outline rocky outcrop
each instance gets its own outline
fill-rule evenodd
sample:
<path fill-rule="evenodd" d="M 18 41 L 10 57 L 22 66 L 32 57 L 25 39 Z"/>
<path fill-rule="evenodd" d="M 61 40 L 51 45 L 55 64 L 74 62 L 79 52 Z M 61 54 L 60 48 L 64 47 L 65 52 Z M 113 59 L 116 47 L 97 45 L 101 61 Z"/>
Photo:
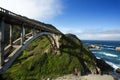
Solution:
<path fill-rule="evenodd" d="M 115 49 L 116 51 L 120 51 L 120 47 L 116 47 Z"/>
<path fill-rule="evenodd" d="M 113 71 L 113 67 L 112 67 L 103 60 L 101 59 L 97 59 L 97 66 L 100 68 L 101 72 L 106 72 Z"/>

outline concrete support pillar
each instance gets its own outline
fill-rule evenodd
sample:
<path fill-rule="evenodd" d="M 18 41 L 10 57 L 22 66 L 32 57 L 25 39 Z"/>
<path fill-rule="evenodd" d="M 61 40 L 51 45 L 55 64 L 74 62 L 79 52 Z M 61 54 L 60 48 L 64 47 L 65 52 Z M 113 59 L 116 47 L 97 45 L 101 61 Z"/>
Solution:
<path fill-rule="evenodd" d="M 32 35 L 34 38 L 34 29 L 30 30 L 32 31 Z"/>
<path fill-rule="evenodd" d="M 32 33 L 33 38 L 36 34 L 36 31 L 33 27 L 32 32 Z"/>
<path fill-rule="evenodd" d="M 57 46 L 55 34 L 51 34 L 53 38 L 52 42 L 55 48 L 56 50 L 57 48 Z"/>
<path fill-rule="evenodd" d="M 60 45 L 59 41 L 61 37 L 61 35 L 52 34 L 53 38 L 54 38 L 57 49 L 61 48 L 60 47 Z"/>
<path fill-rule="evenodd" d="M 12 41 L 13 43 L 12 34 L 12 30 L 13 28 L 11 24 L 10 26 L 10 43 L 11 47 L 13 44 Z"/>
<path fill-rule="evenodd" d="M 21 32 L 21 45 L 24 45 L 25 37 L 25 29 L 24 25 L 22 25 Z"/>
<path fill-rule="evenodd" d="M 55 35 L 55 39 L 57 48 L 59 49 L 59 45 L 60 47 L 59 43 L 59 39 L 60 39 L 58 35 Z"/>
<path fill-rule="evenodd" d="M 2 19 L 0 25 L 0 68 L 4 63 L 4 28 L 5 22 L 4 24 L 4 19 Z"/>

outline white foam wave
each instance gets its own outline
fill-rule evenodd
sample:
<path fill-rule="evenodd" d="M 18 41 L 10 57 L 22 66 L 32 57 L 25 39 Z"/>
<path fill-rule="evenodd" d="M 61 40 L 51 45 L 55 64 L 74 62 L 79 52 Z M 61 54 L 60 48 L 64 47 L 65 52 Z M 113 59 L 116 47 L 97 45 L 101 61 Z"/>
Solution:
<path fill-rule="evenodd" d="M 113 57 L 117 57 L 119 56 L 114 54 L 103 52 L 99 52 L 97 53 L 102 54 L 106 56 Z"/>
<path fill-rule="evenodd" d="M 104 61 L 107 63 L 115 69 L 119 68 L 117 65 L 111 62 L 107 61 Z"/>
<path fill-rule="evenodd" d="M 118 57 L 118 55 L 107 53 L 104 52 L 103 54 L 110 57 Z"/>
<path fill-rule="evenodd" d="M 104 45 L 102 46 L 106 46 L 108 45 Z"/>
<path fill-rule="evenodd" d="M 90 51 L 95 50 L 97 51 L 102 49 L 96 49 L 92 48 L 94 49 L 90 48 L 89 50 L 92 50 Z"/>
<path fill-rule="evenodd" d="M 111 50 L 115 50 L 115 48 L 109 47 L 101 47 L 101 51 L 103 49 Z"/>
<path fill-rule="evenodd" d="M 119 59 L 116 60 L 120 61 L 120 57 Z"/>
<path fill-rule="evenodd" d="M 92 51 L 92 53 L 97 53 L 99 52 Z"/>
<path fill-rule="evenodd" d="M 103 45 L 103 46 L 108 47 L 115 47 L 113 46 L 107 45 Z"/>
<path fill-rule="evenodd" d="M 106 48 L 104 49 L 115 50 L 114 48 L 113 48 Z"/>
<path fill-rule="evenodd" d="M 96 57 L 98 59 L 102 59 L 100 57 Z"/>

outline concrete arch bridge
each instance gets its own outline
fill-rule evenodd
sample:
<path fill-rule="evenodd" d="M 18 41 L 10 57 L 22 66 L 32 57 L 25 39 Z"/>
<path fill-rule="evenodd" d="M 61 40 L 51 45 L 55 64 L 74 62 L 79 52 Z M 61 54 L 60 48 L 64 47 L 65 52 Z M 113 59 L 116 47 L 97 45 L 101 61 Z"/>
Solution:
<path fill-rule="evenodd" d="M 0 74 L 4 73 L 12 64 L 16 58 L 20 55 L 22 50 L 24 50 L 27 45 L 35 39 L 43 35 L 49 35 L 48 37 L 52 45 L 56 50 L 59 49 L 59 40 L 62 34 L 59 30 L 57 30 L 54 26 L 47 24 L 31 19 L 28 18 L 23 16 L 19 15 L 7 10 L 0 7 Z"/>

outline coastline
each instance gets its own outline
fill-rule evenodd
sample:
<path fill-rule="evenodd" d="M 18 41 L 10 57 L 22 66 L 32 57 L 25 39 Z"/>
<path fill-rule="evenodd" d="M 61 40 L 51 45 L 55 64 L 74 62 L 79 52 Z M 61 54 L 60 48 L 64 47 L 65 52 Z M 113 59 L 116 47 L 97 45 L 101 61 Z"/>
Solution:
<path fill-rule="evenodd" d="M 113 76 L 115 75 L 107 74 L 100 75 L 98 74 L 94 74 L 82 75 L 83 76 L 79 75 L 78 76 L 71 74 L 67 75 L 64 76 L 60 77 L 59 77 L 55 79 L 51 79 L 54 80 L 119 80 Z M 48 80 L 49 80 L 49 79 L 48 78 Z"/>
<path fill-rule="evenodd" d="M 120 79 L 120 73 L 117 73 L 116 71 L 119 67 L 120 69 L 120 65 L 119 62 L 120 58 L 119 55 L 120 57 L 120 52 L 115 50 L 115 48 L 119 46 L 118 42 L 119 43 L 118 41 L 106 41 L 98 40 L 100 41 L 94 40 L 85 40 L 87 41 L 83 40 L 83 43 L 87 46 L 89 46 L 91 44 L 95 44 L 100 46 L 100 49 L 98 50 L 91 50 L 91 51 L 95 56 L 97 59 L 102 59 L 103 60 L 113 68 L 113 72 L 110 74 Z"/>
<path fill-rule="evenodd" d="M 111 66 L 114 70 L 111 72 L 109 74 L 115 77 L 116 78 L 118 79 L 117 80 L 119 79 L 120 80 L 120 73 L 117 73 L 116 71 L 119 67 L 113 63 L 105 60 L 104 61 Z M 102 58 L 96 57 L 97 59 L 101 59 Z M 116 79 L 115 79 L 115 80 L 116 80 Z"/>
<path fill-rule="evenodd" d="M 117 67 L 115 67 L 111 65 L 107 62 L 104 60 L 105 62 L 106 63 L 110 65 L 114 70 L 113 71 L 109 71 L 105 72 L 107 71 L 104 72 L 103 70 L 102 74 L 92 74 L 92 73 L 84 75 L 80 75 L 79 72 L 77 76 L 73 74 L 70 74 L 59 77 L 55 79 L 51 79 L 54 80 L 120 80 L 120 74 L 116 72 Z M 98 59 L 97 56 L 96 58 Z M 49 79 L 48 78 L 48 80 L 49 80 Z"/>

